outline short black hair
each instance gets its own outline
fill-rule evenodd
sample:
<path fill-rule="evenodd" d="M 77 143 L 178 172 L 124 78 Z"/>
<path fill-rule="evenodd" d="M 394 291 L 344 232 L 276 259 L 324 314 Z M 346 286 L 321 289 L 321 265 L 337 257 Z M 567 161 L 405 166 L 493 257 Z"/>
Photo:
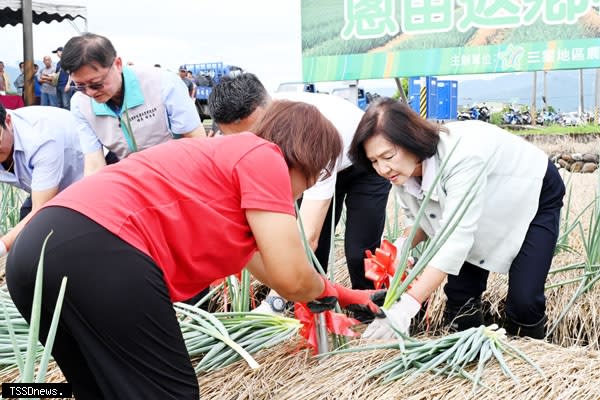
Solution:
<path fill-rule="evenodd" d="M 265 88 L 258 78 L 252 73 L 245 72 L 234 76 L 224 76 L 217 85 L 213 87 L 208 99 L 208 109 L 212 119 L 216 124 L 225 123 L 230 123 L 247 117 L 251 114 L 260 106 L 265 107 L 269 102 L 269 96 Z"/>
<path fill-rule="evenodd" d="M 68 41 L 64 47 L 61 59 L 61 67 L 68 73 L 75 72 L 84 66 L 96 63 L 105 68 L 110 67 L 116 57 L 116 51 L 109 39 L 103 36 L 92 33 L 85 33 L 81 35 L 73 37 Z"/>
<path fill-rule="evenodd" d="M 1 102 L 0 104 L 0 126 L 4 128 L 6 128 L 6 118 L 7 112 L 5 108 Z"/>

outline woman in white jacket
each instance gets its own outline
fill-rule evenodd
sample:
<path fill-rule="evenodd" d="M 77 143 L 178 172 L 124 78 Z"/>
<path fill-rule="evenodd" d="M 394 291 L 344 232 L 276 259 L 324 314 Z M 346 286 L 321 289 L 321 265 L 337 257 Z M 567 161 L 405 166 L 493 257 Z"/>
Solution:
<path fill-rule="evenodd" d="M 468 191 L 476 190 L 473 201 L 456 228 L 409 290 L 390 309 L 385 319 L 377 319 L 366 329 L 364 338 L 393 338 L 390 319 L 398 329 L 407 333 L 412 319 L 418 312 L 423 302 L 447 279 L 444 289 L 447 299 L 444 318 L 456 331 L 483 324 L 481 296 L 485 289 L 489 272 L 508 273 L 509 284 L 505 307 L 507 331 L 512 334 L 540 338 L 545 336 L 545 303 L 544 286 L 558 237 L 560 212 L 565 191 L 564 184 L 557 170 L 542 151 L 529 143 L 493 125 L 477 121 L 455 122 L 442 126 L 423 119 L 406 105 L 391 99 L 383 99 L 369 107 L 359 125 L 349 152 L 353 161 L 373 169 L 394 184 L 393 190 L 404 210 L 404 237 L 408 236 L 415 216 L 428 191 L 432 194 L 412 245 L 436 235 Z M 449 159 L 436 186 L 431 185 L 441 165 L 456 144 L 456 149 Z M 482 168 L 481 184 L 474 185 Z"/>

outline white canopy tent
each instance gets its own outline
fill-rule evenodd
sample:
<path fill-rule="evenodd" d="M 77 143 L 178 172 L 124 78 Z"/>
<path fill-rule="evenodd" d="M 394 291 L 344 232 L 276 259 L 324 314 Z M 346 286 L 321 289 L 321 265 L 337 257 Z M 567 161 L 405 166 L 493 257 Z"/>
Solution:
<path fill-rule="evenodd" d="M 37 24 L 43 22 L 62 21 L 66 19 L 73 20 L 79 17 L 85 20 L 87 17 L 87 1 L 75 0 L 45 0 L 39 1 L 31 0 L 32 18 L 32 23 Z M 23 22 L 23 0 L 0 0 L 0 27 L 7 25 L 16 25 Z"/>
<path fill-rule="evenodd" d="M 25 66 L 25 86 L 24 90 L 25 104 L 29 105 L 33 104 L 34 95 L 33 90 L 33 43 L 32 24 L 38 24 L 42 22 L 49 23 L 53 21 L 60 21 L 67 20 L 71 22 L 77 18 L 82 18 L 85 22 L 87 31 L 87 0 L 0 0 L 0 26 L 23 24 L 23 51 Z"/>

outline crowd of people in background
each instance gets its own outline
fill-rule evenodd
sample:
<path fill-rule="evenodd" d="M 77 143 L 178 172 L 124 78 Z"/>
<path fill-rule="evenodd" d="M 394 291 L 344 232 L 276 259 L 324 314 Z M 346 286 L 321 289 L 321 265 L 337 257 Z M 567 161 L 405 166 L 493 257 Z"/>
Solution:
<path fill-rule="evenodd" d="M 38 63 L 34 64 L 33 82 L 34 90 L 34 100 L 32 105 L 39 105 L 59 107 L 68 110 L 70 109 L 70 99 L 73 93 L 73 88 L 71 87 L 69 75 L 66 71 L 62 69 L 60 61 L 63 47 L 59 47 L 51 52 L 57 56 L 58 60 L 55 64 L 50 55 L 43 56 L 43 67 L 40 71 Z M 5 69 L 4 63 L 0 60 L 0 95 L 5 95 L 11 93 L 15 93 L 20 96 L 24 97 L 25 81 L 25 62 L 19 62 L 19 74 L 12 82 Z"/>

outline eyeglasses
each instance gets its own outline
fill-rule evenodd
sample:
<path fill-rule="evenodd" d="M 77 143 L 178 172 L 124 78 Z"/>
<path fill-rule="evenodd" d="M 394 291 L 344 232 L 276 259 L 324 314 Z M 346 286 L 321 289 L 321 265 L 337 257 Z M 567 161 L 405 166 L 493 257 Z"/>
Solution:
<path fill-rule="evenodd" d="M 105 80 L 106 80 L 114 65 L 114 59 L 111 65 L 111 66 L 106 73 L 101 79 L 100 82 L 93 83 L 87 84 L 77 84 L 75 81 L 73 87 L 74 91 L 84 92 L 89 89 L 92 90 L 99 90 L 103 88 L 105 84 Z"/>

